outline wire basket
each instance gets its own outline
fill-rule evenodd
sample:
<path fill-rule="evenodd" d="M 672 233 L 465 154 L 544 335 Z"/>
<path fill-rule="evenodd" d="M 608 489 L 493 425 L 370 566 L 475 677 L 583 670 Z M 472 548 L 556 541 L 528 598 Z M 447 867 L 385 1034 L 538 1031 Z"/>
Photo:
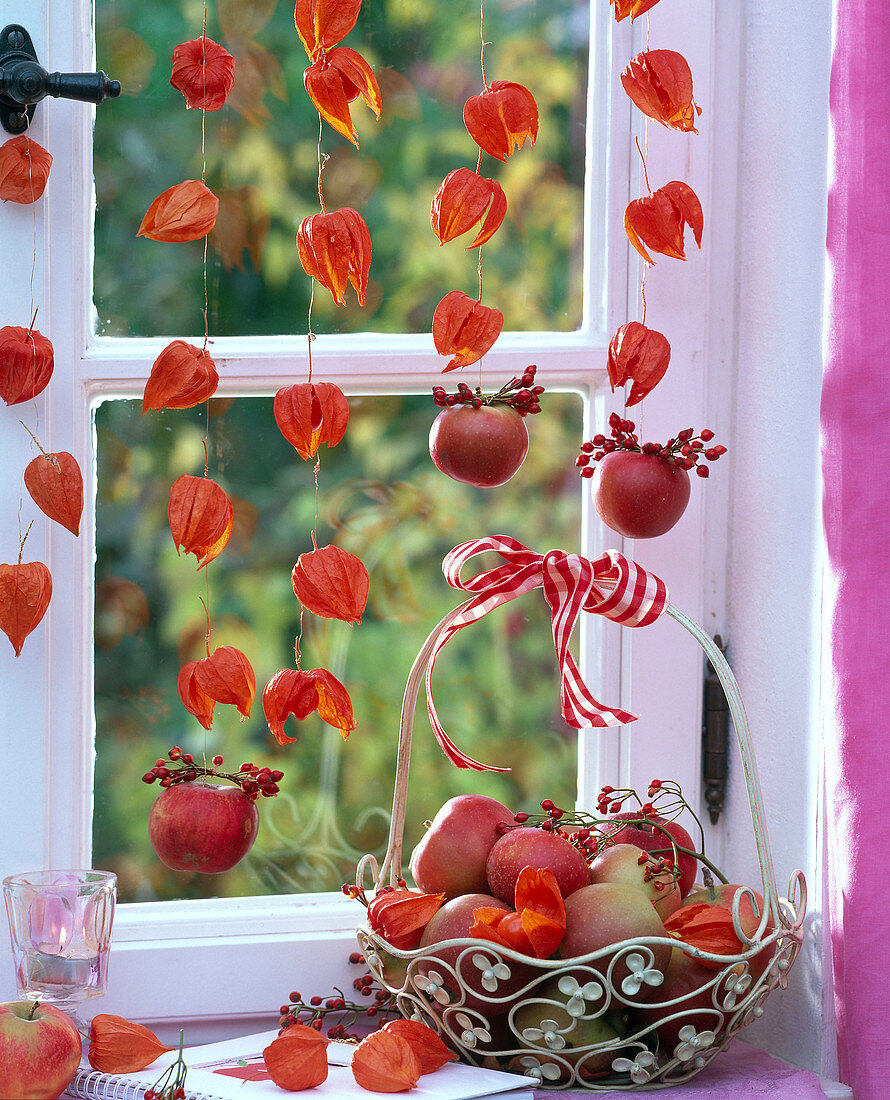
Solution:
<path fill-rule="evenodd" d="M 778 895 L 752 741 L 739 687 L 720 649 L 696 623 L 669 603 L 664 610 L 698 640 L 717 674 L 729 704 L 743 766 L 762 881 L 763 904 L 756 931 L 742 929 L 740 906 L 748 899 L 757 915 L 760 908 L 752 890 L 740 889 L 733 898 L 733 927 L 745 950 L 733 956 L 710 954 L 680 940 L 650 937 L 624 941 L 583 956 L 540 960 L 481 939 L 451 940 L 428 947 L 400 951 L 365 925 L 356 934 L 371 973 L 395 998 L 400 1012 L 433 1028 L 464 1063 L 528 1074 L 542 1087 L 556 1090 L 641 1091 L 665 1088 L 692 1078 L 726 1047 L 741 1028 L 763 1014 L 763 1002 L 774 987 L 787 985 L 787 974 L 801 947 L 807 883 L 799 870 L 791 877 L 787 898 Z M 439 622 L 420 650 L 408 677 L 403 701 L 389 845 L 381 866 L 373 856 L 365 856 L 357 867 L 356 884 L 361 889 L 370 873 L 375 888 L 399 881 L 414 713 L 426 664 L 439 639 L 462 609 L 457 608 Z M 667 948 L 686 954 L 709 968 L 700 983 L 670 999 L 658 1000 L 663 961 Z"/>

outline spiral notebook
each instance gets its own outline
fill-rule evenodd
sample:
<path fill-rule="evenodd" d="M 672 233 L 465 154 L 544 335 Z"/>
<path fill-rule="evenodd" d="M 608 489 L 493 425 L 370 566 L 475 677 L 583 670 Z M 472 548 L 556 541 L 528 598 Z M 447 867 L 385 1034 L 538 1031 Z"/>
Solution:
<path fill-rule="evenodd" d="M 184 1059 L 189 1068 L 185 1087 L 187 1100 L 270 1100 L 294 1095 L 279 1088 L 267 1077 L 261 1053 L 279 1034 L 274 1030 L 237 1039 L 185 1049 Z M 484 1097 L 504 1095 L 504 1100 L 533 1100 L 533 1080 L 521 1075 L 451 1063 L 430 1074 L 424 1075 L 409 1095 L 420 1100 L 480 1100 Z M 176 1060 L 176 1054 L 170 1051 L 145 1070 L 124 1074 L 110 1074 L 83 1067 L 76 1074 L 63 1096 L 94 1100 L 143 1100 L 145 1093 L 158 1079 L 163 1071 Z M 333 1040 L 327 1048 L 329 1067 L 328 1079 L 310 1091 L 314 1100 L 365 1100 L 374 1095 L 356 1085 L 350 1066 L 354 1045 Z"/>

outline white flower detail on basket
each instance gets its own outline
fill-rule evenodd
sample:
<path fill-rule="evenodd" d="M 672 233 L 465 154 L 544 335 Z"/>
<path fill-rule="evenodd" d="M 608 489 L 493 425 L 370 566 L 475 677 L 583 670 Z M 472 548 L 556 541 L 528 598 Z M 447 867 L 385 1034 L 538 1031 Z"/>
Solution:
<path fill-rule="evenodd" d="M 540 556 L 507 536 L 492 536 L 458 546 L 442 562 L 447 582 L 472 595 L 438 624 L 422 647 L 409 675 L 403 703 L 390 841 L 382 866 L 370 855 L 360 861 L 355 882 L 343 892 L 367 905 L 367 922 L 357 932 L 371 974 L 392 996 L 403 1015 L 431 1025 L 464 1061 L 530 1073 L 546 1087 L 600 1090 L 665 1085 L 687 1079 L 705 1066 L 756 1013 L 770 990 L 784 984 L 801 942 L 807 888 L 799 871 L 792 878 L 788 899 L 778 898 L 750 734 L 737 684 L 721 651 L 699 627 L 670 604 L 664 582 L 613 550 L 592 561 L 554 549 Z M 644 627 L 665 613 L 694 635 L 712 663 L 729 703 L 744 764 L 763 891 L 729 883 L 677 819 L 682 812 L 699 825 L 675 782 L 653 780 L 643 799 L 632 790 L 603 787 L 594 814 L 566 811 L 544 798 L 540 814 L 520 813 L 485 795 L 461 795 L 442 806 L 410 860 L 416 890 L 402 876 L 402 841 L 414 712 L 422 681 L 433 731 L 447 757 L 457 766 L 482 771 L 509 770 L 481 763 L 462 752 L 445 732 L 434 706 L 431 677 L 437 656 L 453 635 L 497 606 L 540 587 L 551 611 L 564 719 L 573 726 L 614 726 L 635 720 L 625 709 L 596 702 L 569 651 L 569 641 L 580 610 L 604 615 L 628 627 Z M 459 574 L 472 557 L 486 550 L 499 554 L 503 564 L 464 581 Z M 366 873 L 371 872 L 374 893 L 366 893 Z"/>

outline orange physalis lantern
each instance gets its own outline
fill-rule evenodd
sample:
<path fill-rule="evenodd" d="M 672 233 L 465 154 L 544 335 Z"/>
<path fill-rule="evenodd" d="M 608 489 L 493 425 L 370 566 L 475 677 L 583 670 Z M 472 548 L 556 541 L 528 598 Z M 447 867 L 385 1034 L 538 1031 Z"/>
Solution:
<path fill-rule="evenodd" d="M 219 555 L 229 540 L 234 522 L 234 514 L 232 504 L 223 489 L 211 479 L 182 474 L 172 486 L 168 506 L 168 518 L 173 539 L 178 551 L 183 550 L 196 556 L 199 569 Z"/>
<path fill-rule="evenodd" d="M 209 656 L 197 661 L 189 662 L 180 670 L 177 685 L 180 698 L 185 708 L 196 717 L 206 730 L 212 727 L 214 703 L 235 705 L 244 719 L 249 717 L 255 694 L 255 676 L 251 663 L 243 652 L 232 646 L 220 646 Z"/>
<path fill-rule="evenodd" d="M 502 223 L 507 209 L 506 198 L 500 184 L 494 180 L 485 178 L 467 168 L 461 168 L 451 172 L 439 187 L 432 201 L 431 214 L 432 230 L 443 245 L 468 231 L 481 221 L 479 232 L 467 249 L 478 247 L 490 240 Z"/>
<path fill-rule="evenodd" d="M 287 1091 L 301 1091 L 319 1086 L 327 1079 L 328 1067 L 326 1050 L 329 1040 L 313 1028 L 302 1024 L 291 1024 L 262 1052 L 265 1066 L 274 1084 Z"/>
<path fill-rule="evenodd" d="M 0 627 L 12 643 L 16 656 L 20 655 L 25 639 L 40 623 L 48 607 L 52 593 L 52 578 L 49 570 L 42 562 L 0 564 Z"/>
<path fill-rule="evenodd" d="M 41 393 L 49 383 L 54 367 L 54 350 L 50 340 L 33 327 L 28 329 L 18 326 L 6 326 L 0 329 L 0 395 L 7 405 L 15 405 L 30 400 Z"/>
<path fill-rule="evenodd" d="M 503 327 L 503 314 L 495 308 L 484 306 L 480 302 L 459 291 L 452 291 L 439 302 L 433 315 L 432 332 L 435 348 L 439 354 L 454 356 L 442 373 L 474 363 L 489 351 L 496 341 Z"/>
<path fill-rule="evenodd" d="M 47 150 L 27 136 L 23 135 L 7 140 L 0 148 L 0 199 L 25 204 L 31 204 L 40 198 L 45 190 L 53 158 Z"/>
<path fill-rule="evenodd" d="M 273 404 L 273 415 L 282 434 L 304 459 L 314 458 L 322 442 L 333 448 L 341 441 L 348 423 L 349 411 L 347 400 L 339 387 L 331 383 L 299 383 L 283 388 L 276 393 Z"/>
<path fill-rule="evenodd" d="M 339 730 L 344 740 L 355 727 L 351 700 L 345 687 L 326 669 L 300 670 L 284 669 L 276 673 L 263 691 L 263 709 L 269 728 L 281 745 L 293 743 L 297 738 L 287 736 L 283 727 L 289 715 L 301 722 L 315 711 L 324 722 Z"/>
<path fill-rule="evenodd" d="M 610 0 L 615 9 L 614 13 L 616 22 L 621 21 L 629 15 L 632 22 L 637 17 L 648 11 L 657 4 L 660 0 Z"/>
<path fill-rule="evenodd" d="M 208 730 L 212 728 L 216 700 L 207 695 L 198 685 L 195 674 L 199 661 L 191 661 L 184 665 L 179 672 L 177 680 L 177 688 L 180 699 L 185 709 L 197 719 L 204 728 Z"/>
<path fill-rule="evenodd" d="M 503 162 L 528 139 L 534 145 L 538 130 L 538 109 L 533 94 L 523 85 L 504 81 L 495 81 L 480 94 L 466 100 L 463 112 L 464 121 L 469 134 L 481 149 Z"/>
<path fill-rule="evenodd" d="M 627 407 L 637 404 L 654 388 L 664 375 L 670 362 L 670 344 L 663 334 L 647 328 L 639 322 L 631 321 L 620 327 L 610 341 L 608 353 L 608 373 L 612 391 L 631 380 L 632 386 L 626 402 Z"/>
<path fill-rule="evenodd" d="M 163 350 L 153 364 L 150 376 L 145 387 L 142 405 L 142 414 L 152 409 L 185 409 L 190 408 L 206 400 L 216 392 L 219 380 L 214 361 L 205 349 L 201 349 L 182 340 L 175 340 Z"/>
<path fill-rule="evenodd" d="M 347 47 L 336 47 L 319 57 L 304 73 L 304 86 L 314 106 L 325 120 L 358 148 L 358 136 L 353 126 L 349 104 L 360 96 L 379 120 L 382 108 L 380 90 L 372 70 L 360 53 Z"/>
<path fill-rule="evenodd" d="M 417 1020 L 400 1018 L 388 1021 L 381 1030 L 404 1038 L 411 1046 L 421 1063 L 421 1071 L 423 1075 L 434 1072 L 449 1062 L 456 1061 L 458 1056 L 447 1047 L 439 1035 L 431 1028 Z"/>
<path fill-rule="evenodd" d="M 77 460 L 68 452 L 44 453 L 34 458 L 25 469 L 24 482 L 30 494 L 40 509 L 51 519 L 59 523 L 77 536 L 84 503 L 82 474 Z"/>
<path fill-rule="evenodd" d="M 414 1088 L 422 1074 L 421 1062 L 408 1041 L 399 1035 L 381 1030 L 367 1035 L 355 1049 L 351 1063 L 352 1071 L 356 1082 L 361 1088 L 375 1092 L 390 1093 L 406 1091 Z"/>
<path fill-rule="evenodd" d="M 492 907 L 473 909 L 474 921 L 469 933 L 471 937 L 484 939 L 538 958 L 547 958 L 554 953 L 565 936 L 566 930 L 565 906 L 554 874 L 549 868 L 539 870 L 529 866 L 520 871 L 515 890 L 515 913 Z"/>
<path fill-rule="evenodd" d="M 691 71 L 687 61 L 680 53 L 668 50 L 652 50 L 640 53 L 627 64 L 620 77 L 623 88 L 633 102 L 644 114 L 668 127 L 684 132 L 698 133 L 694 125 L 696 114 L 701 114 L 701 109 L 693 100 L 693 83 Z"/>
<path fill-rule="evenodd" d="M 417 946 L 426 926 L 445 901 L 444 893 L 422 893 L 407 889 L 381 890 L 369 904 L 367 914 L 370 927 L 394 947 L 400 950 L 409 950 Z"/>
<path fill-rule="evenodd" d="M 294 15 L 294 21 L 298 34 L 311 61 L 315 61 L 320 55 L 338 44 L 355 26 L 361 6 L 362 0 L 296 0 Z"/>
<path fill-rule="evenodd" d="M 301 554 L 292 570 L 292 582 L 295 594 L 300 602 L 309 611 L 319 616 L 359 624 L 367 602 L 369 587 L 369 576 L 366 568 L 358 557 L 334 545 L 328 545 L 319 549 Z"/>
<path fill-rule="evenodd" d="M 684 236 L 686 226 L 692 229 L 696 244 L 700 249 L 703 229 L 703 211 L 699 200 L 692 188 L 680 181 L 672 181 L 648 195 L 629 203 L 625 212 L 625 230 L 630 241 L 646 262 L 650 265 L 654 263 L 646 249 L 685 261 Z"/>
<path fill-rule="evenodd" d="M 364 304 L 372 253 L 370 234 L 364 220 L 355 209 L 347 207 L 328 213 L 322 213 L 303 219 L 297 234 L 297 243 L 300 259 L 305 272 L 329 290 L 338 306 L 344 304 L 347 284 L 352 282 L 360 305 Z"/>
<path fill-rule="evenodd" d="M 174 48 L 170 84 L 184 95 L 188 109 L 197 108 L 213 112 L 222 108 L 234 84 L 235 58 L 222 46 L 206 36 L 181 43 Z"/>
<path fill-rule="evenodd" d="M 108 1073 L 126 1073 L 140 1070 L 149 1066 L 164 1053 L 174 1049 L 163 1044 L 148 1028 L 118 1016 L 107 1014 L 98 1014 L 91 1020 L 88 1057 L 91 1068 Z"/>
<path fill-rule="evenodd" d="M 158 242 L 175 243 L 191 241 L 205 237 L 213 227 L 218 212 L 219 202 L 213 192 L 200 180 L 186 180 L 170 188 L 158 196 L 151 204 L 142 221 L 137 236 L 145 236 Z"/>

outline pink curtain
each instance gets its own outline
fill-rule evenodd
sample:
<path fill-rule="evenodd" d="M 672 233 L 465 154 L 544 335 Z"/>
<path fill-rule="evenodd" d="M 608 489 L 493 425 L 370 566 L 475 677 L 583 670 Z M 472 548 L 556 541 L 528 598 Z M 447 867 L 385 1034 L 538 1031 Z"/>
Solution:
<path fill-rule="evenodd" d="M 890 815 L 890 413 L 890 4 L 885 0 L 836 0 L 836 43 L 832 66 L 831 107 L 835 160 L 828 210 L 829 326 L 822 408 L 825 531 L 834 599 L 832 629 L 836 723 L 826 737 L 830 920 L 841 1079 L 852 1085 L 857 1100 L 886 1100 L 890 1093 L 890 873 L 887 844 Z"/>

